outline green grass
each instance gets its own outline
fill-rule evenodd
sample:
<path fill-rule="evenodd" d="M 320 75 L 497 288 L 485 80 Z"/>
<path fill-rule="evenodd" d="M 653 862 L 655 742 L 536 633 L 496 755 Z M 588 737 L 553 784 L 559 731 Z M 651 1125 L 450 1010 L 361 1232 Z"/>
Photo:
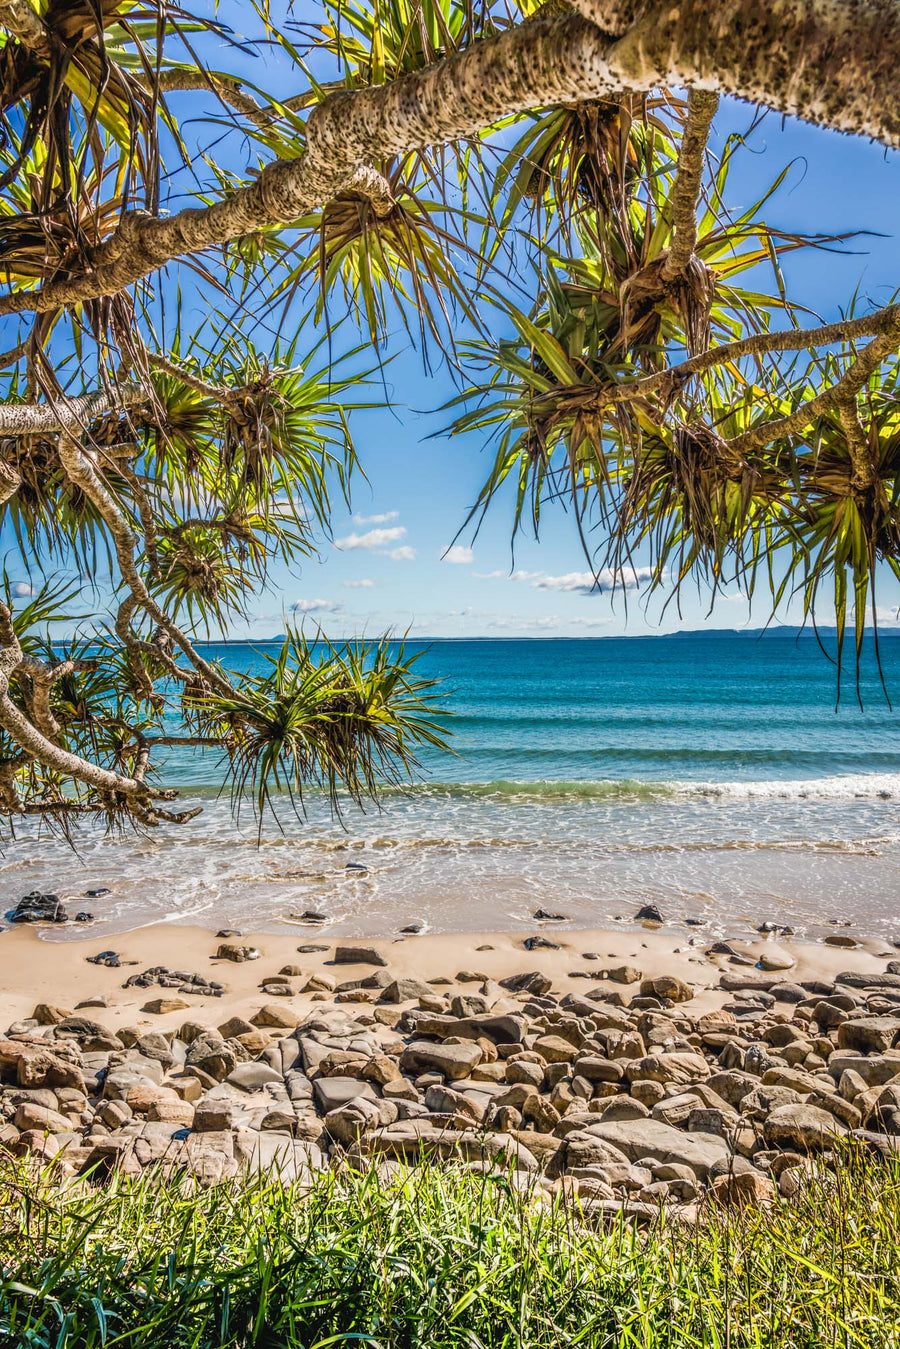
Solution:
<path fill-rule="evenodd" d="M 506 1183 L 434 1166 L 416 1168 L 406 1181 L 382 1182 L 376 1175 L 326 1174 L 307 1191 L 262 1181 L 193 1192 L 177 1181 L 119 1179 L 97 1190 L 79 1183 L 64 1190 L 12 1163 L 0 1171 L 0 1344 L 61 1349 L 114 1345 L 137 1349 L 206 1349 L 222 1346 L 305 1349 L 328 1345 L 477 1349 L 481 1346 L 582 1346 L 751 1349 L 900 1345 L 900 1169 L 849 1158 L 837 1174 L 825 1173 L 795 1201 L 738 1213 L 710 1209 L 695 1227 L 662 1220 L 649 1229 L 596 1225 L 573 1204 L 543 1204 Z"/>

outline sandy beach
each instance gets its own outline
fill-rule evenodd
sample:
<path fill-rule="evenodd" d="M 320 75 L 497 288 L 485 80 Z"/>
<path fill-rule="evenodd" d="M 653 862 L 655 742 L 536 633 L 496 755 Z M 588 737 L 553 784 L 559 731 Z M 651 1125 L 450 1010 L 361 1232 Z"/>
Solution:
<path fill-rule="evenodd" d="M 19 926 L 0 933 L 0 1026 L 30 1016 L 36 1004 L 44 1002 L 71 1010 L 87 1005 L 90 1017 L 114 1030 L 126 1026 L 171 1030 L 189 1017 L 217 1025 L 236 1015 L 248 1018 L 270 999 L 261 986 L 290 964 L 303 972 L 287 979 L 295 994 L 286 1003 L 300 1013 L 310 1009 L 323 995 L 303 991 L 311 976 L 329 975 L 337 985 L 373 973 L 371 963 L 334 965 L 335 940 L 312 929 L 283 935 L 245 933 L 224 940 L 260 951 L 259 958 L 238 963 L 215 956 L 223 940 L 204 928 L 159 924 L 116 936 L 62 941 L 43 940 L 39 927 Z M 557 944 L 558 949 L 525 950 L 523 933 L 429 934 L 341 943 L 375 950 L 384 958 L 392 975 L 423 980 L 452 979 L 468 970 L 496 981 L 532 969 L 549 975 L 558 994 L 587 991 L 605 968 L 628 963 L 646 978 L 668 973 L 683 979 L 695 988 L 692 1012 L 720 1006 L 730 997 L 718 987 L 721 973 L 736 967 L 729 955 L 707 955 L 711 937 L 683 928 L 646 926 L 628 930 L 562 930 L 548 923 L 534 925 L 531 932 Z M 754 958 L 779 953 L 797 963 L 781 977 L 793 980 L 833 979 L 843 969 L 878 974 L 897 953 L 875 938 L 851 949 L 785 939 L 728 943 L 739 955 Z M 221 982 L 227 991 L 220 997 L 190 996 L 190 1009 L 155 1015 L 142 1009 L 165 989 L 122 988 L 127 977 L 159 964 Z M 112 948 L 120 955 L 120 969 L 91 964 L 87 958 Z M 637 988 L 610 983 L 609 987 L 632 995 Z M 323 948 L 299 953 L 297 947 Z"/>

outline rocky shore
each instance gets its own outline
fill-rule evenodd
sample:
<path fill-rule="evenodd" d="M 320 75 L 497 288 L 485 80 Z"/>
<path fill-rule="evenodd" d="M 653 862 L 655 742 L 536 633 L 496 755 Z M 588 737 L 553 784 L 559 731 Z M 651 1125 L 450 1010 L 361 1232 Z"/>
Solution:
<path fill-rule="evenodd" d="M 294 959 L 247 985 L 239 1014 L 227 1006 L 228 968 L 247 978 L 261 951 L 236 934 L 206 940 L 216 978 L 172 966 L 68 948 L 83 980 L 87 961 L 128 998 L 142 997 L 134 1024 L 118 1024 L 136 1003 L 98 995 L 73 1008 L 45 999 L 10 1024 L 0 1039 L 0 1148 L 56 1166 L 63 1177 L 86 1173 L 99 1182 L 116 1167 L 133 1175 L 152 1165 L 185 1171 L 203 1185 L 261 1169 L 292 1179 L 344 1162 L 400 1166 L 426 1156 L 473 1168 L 508 1168 L 519 1182 L 574 1193 L 589 1210 L 651 1216 L 663 1204 L 689 1216 L 705 1195 L 752 1203 L 796 1192 L 813 1155 L 826 1156 L 843 1137 L 881 1154 L 900 1149 L 900 961 L 865 957 L 854 967 L 806 978 L 777 946 L 750 955 L 721 943 L 676 947 L 678 972 L 652 971 L 546 941 L 549 950 L 518 948 L 519 967 L 499 978 L 477 964 L 432 977 L 412 973 L 416 943 L 293 946 Z M 486 968 L 498 963 L 495 945 L 486 941 L 472 951 Z"/>

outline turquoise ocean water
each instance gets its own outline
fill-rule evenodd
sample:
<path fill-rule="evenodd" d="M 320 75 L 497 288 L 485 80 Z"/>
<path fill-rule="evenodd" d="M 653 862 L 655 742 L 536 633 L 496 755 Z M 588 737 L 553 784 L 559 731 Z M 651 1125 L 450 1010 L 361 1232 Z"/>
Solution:
<path fill-rule="evenodd" d="M 714 633 L 567 641 L 438 641 L 425 646 L 420 668 L 446 679 L 455 754 L 422 756 L 424 783 L 386 796 L 381 811 L 348 809 L 341 823 L 314 797 L 305 822 L 282 813 L 281 828 L 267 822 L 260 847 L 249 810 L 235 823 L 228 801 L 216 795 L 223 773 L 216 756 L 173 751 L 165 778 L 205 812 L 186 826 L 121 841 L 86 834 L 76 856 L 61 842 L 24 833 L 0 858 L 0 885 L 6 902 L 36 887 L 75 897 L 88 888 L 108 887 L 110 894 L 90 904 L 108 932 L 159 919 L 280 931 L 305 909 L 326 915 L 328 933 L 385 934 L 417 919 L 433 930 L 489 930 L 526 926 L 539 905 L 568 915 L 573 925 L 602 926 L 652 901 L 674 920 L 688 916 L 709 919 L 712 930 L 737 934 L 769 917 L 820 937 L 836 921 L 888 938 L 900 935 L 900 714 L 889 707 L 868 660 L 860 710 L 849 681 L 839 710 L 835 712 L 835 673 L 811 635 L 776 631 L 765 634 Z M 900 639 L 888 636 L 881 646 L 888 691 L 900 702 Z M 265 646 L 210 648 L 238 671 L 258 668 Z"/>

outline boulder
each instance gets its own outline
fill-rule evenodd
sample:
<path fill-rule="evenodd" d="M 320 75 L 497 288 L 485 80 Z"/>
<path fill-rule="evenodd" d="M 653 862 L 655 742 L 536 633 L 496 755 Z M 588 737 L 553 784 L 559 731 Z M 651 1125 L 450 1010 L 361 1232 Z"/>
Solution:
<path fill-rule="evenodd" d="M 240 963 L 260 958 L 261 952 L 256 948 L 228 942 L 222 942 L 216 952 L 216 959 L 222 959 Z"/>
<path fill-rule="evenodd" d="M 838 1135 L 846 1133 L 845 1127 L 829 1112 L 808 1104 L 790 1104 L 775 1108 L 763 1122 L 763 1136 L 768 1147 L 807 1152 L 829 1149 L 833 1146 Z"/>
<path fill-rule="evenodd" d="M 181 998 L 161 996 L 150 1000 L 144 1004 L 141 1010 L 149 1014 L 158 1015 L 163 1015 L 187 1009 L 190 1005 Z"/>
<path fill-rule="evenodd" d="M 252 1092 L 258 1091 L 271 1083 L 281 1083 L 283 1079 L 281 1073 L 267 1063 L 258 1060 L 237 1064 L 225 1078 L 226 1083 L 243 1091 Z"/>
<path fill-rule="evenodd" d="M 838 1048 L 865 1054 L 880 1054 L 894 1047 L 900 1040 L 900 1017 L 885 1015 L 847 1019 L 838 1026 Z"/>
<path fill-rule="evenodd" d="M 292 1009 L 280 1004 L 264 1004 L 251 1020 L 253 1025 L 260 1028 L 294 1029 L 300 1024 L 301 1018 L 299 1014 Z"/>
<path fill-rule="evenodd" d="M 393 981 L 384 988 L 379 998 L 379 1002 L 387 1004 L 398 1004 L 403 1002 L 431 996 L 434 992 L 430 985 L 414 978 L 400 978 Z"/>
<path fill-rule="evenodd" d="M 364 964 L 382 967 L 386 967 L 388 963 L 384 956 L 374 948 L 343 946 L 339 945 L 335 948 L 334 963 L 338 965 L 347 965 Z"/>
<path fill-rule="evenodd" d="M 376 1093 L 370 1083 L 346 1076 L 319 1077 L 312 1083 L 316 1103 L 322 1113 L 327 1114 L 350 1102 L 360 1099 L 371 1101 L 376 1100 Z"/>
<path fill-rule="evenodd" d="M 640 986 L 641 996 L 650 996 L 678 1003 L 689 1001 L 694 997 L 693 989 L 681 979 L 670 975 L 661 976 L 644 979 Z"/>
<path fill-rule="evenodd" d="M 673 1051 L 667 1053 L 647 1055 L 643 1058 L 625 1061 L 625 1075 L 631 1083 L 642 1078 L 664 1084 L 681 1085 L 690 1085 L 709 1078 L 711 1070 L 702 1055 L 685 1051 Z"/>
<path fill-rule="evenodd" d="M 430 1071 L 437 1071 L 450 1080 L 466 1077 L 483 1058 L 482 1048 L 474 1043 L 448 1044 L 438 1044 L 417 1040 L 406 1046 L 400 1058 L 400 1066 L 403 1071 L 415 1074 Z"/>
<path fill-rule="evenodd" d="M 500 1044 L 520 1044 L 524 1039 L 527 1024 L 524 1017 L 519 1014 L 512 1013 L 500 1015 L 490 1015 L 460 1018 L 451 1016 L 429 1015 L 416 1017 L 415 1024 L 417 1033 L 441 1039 L 456 1037 L 476 1040 L 483 1037 Z"/>
<path fill-rule="evenodd" d="M 659 1161 L 683 1163 L 703 1180 L 713 1163 L 731 1155 L 726 1142 L 719 1136 L 700 1133 L 688 1133 L 651 1118 L 633 1120 L 602 1121 L 590 1127 L 590 1133 L 615 1147 L 632 1162 L 649 1157 Z"/>

